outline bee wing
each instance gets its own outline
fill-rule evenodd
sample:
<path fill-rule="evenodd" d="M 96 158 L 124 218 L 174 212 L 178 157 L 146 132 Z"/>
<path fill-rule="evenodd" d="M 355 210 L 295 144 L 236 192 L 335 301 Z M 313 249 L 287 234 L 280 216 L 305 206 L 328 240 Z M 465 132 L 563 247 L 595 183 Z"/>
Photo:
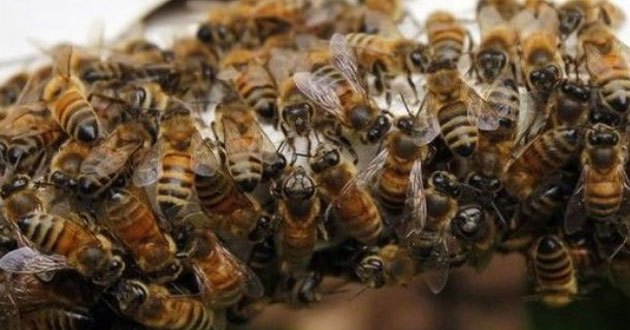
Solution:
<path fill-rule="evenodd" d="M 378 175 L 382 170 L 385 163 L 389 155 L 387 148 L 383 148 L 379 153 L 367 166 L 364 170 L 359 172 L 353 179 L 346 184 L 342 190 L 341 194 L 345 194 L 349 192 L 353 187 L 366 188 L 371 189 L 378 179 L 379 175 Z"/>
<path fill-rule="evenodd" d="M 127 163 L 132 154 L 133 154 L 139 149 L 142 144 L 142 141 L 134 141 L 121 146 L 116 145 L 109 140 L 113 139 L 108 139 L 104 142 L 91 149 L 87 156 L 81 164 L 80 171 L 83 174 L 97 173 L 100 176 L 108 176 L 121 170 L 123 166 Z"/>
<path fill-rule="evenodd" d="M 334 116 L 338 118 L 344 118 L 344 114 L 340 100 L 335 90 L 325 83 L 317 79 L 313 74 L 306 72 L 298 72 L 293 75 L 294 81 L 299 90 L 309 99 Z"/>
<path fill-rule="evenodd" d="M 407 188 L 407 207 L 409 214 L 407 222 L 403 221 L 403 237 L 407 237 L 411 234 L 420 232 L 426 223 L 427 215 L 426 200 L 424 190 L 422 175 L 422 163 L 419 159 L 413 165 L 410 173 L 409 184 Z"/>
<path fill-rule="evenodd" d="M 247 77 L 249 83 L 253 85 L 263 85 L 268 84 L 273 81 L 269 72 L 262 66 L 260 64 L 250 63 L 245 69 L 244 73 Z"/>
<path fill-rule="evenodd" d="M 231 154 L 246 151 L 257 154 L 261 157 L 262 142 L 261 129 L 257 121 L 248 122 L 246 125 L 251 125 L 248 127 L 242 127 L 245 125 L 237 122 L 228 116 L 223 116 L 221 121 L 223 128 L 225 149 L 228 154 Z M 243 139 L 253 140 L 253 143 L 243 143 Z M 251 133 L 254 136 L 247 136 Z"/>
<path fill-rule="evenodd" d="M 446 239 L 443 239 L 433 247 L 430 258 L 423 266 L 422 276 L 427 286 L 432 293 L 437 294 L 443 290 L 447 283 L 450 269 L 448 245 Z"/>
<path fill-rule="evenodd" d="M 526 144 L 537 136 L 538 136 L 541 131 L 544 127 L 547 121 L 547 116 L 542 114 L 541 115 L 540 107 L 536 98 L 532 93 L 521 91 L 519 97 L 521 105 L 521 109 L 519 113 L 520 118 L 517 127 L 517 132 L 515 138 L 515 146 L 522 146 Z"/>
<path fill-rule="evenodd" d="M 202 139 L 201 134 L 194 134 L 192 140 L 192 150 L 194 150 L 192 157 L 192 168 L 195 173 L 202 175 L 212 175 L 216 170 L 220 170 L 221 168 L 220 162 L 217 159 L 211 147 L 210 141 L 206 139 Z"/>
<path fill-rule="evenodd" d="M 413 134 L 416 144 L 420 146 L 429 144 L 431 142 L 440 134 L 441 130 L 439 122 L 436 115 L 432 112 L 424 112 L 418 118 L 418 124 L 417 129 L 414 130 Z"/>
<path fill-rule="evenodd" d="M 133 183 L 137 186 L 141 187 L 148 186 L 154 183 L 158 178 L 161 171 L 160 156 L 160 146 L 161 144 L 159 140 L 147 153 L 142 160 L 138 165 L 135 170 L 132 179 Z"/>
<path fill-rule="evenodd" d="M 332 63 L 344 76 L 351 85 L 355 91 L 364 95 L 366 90 L 358 70 L 356 57 L 354 51 L 347 41 L 344 35 L 336 32 L 332 37 L 330 43 L 330 49 L 332 56 Z"/>
<path fill-rule="evenodd" d="M 476 125 L 480 130 L 491 131 L 498 129 L 500 116 L 496 109 L 492 108 L 484 99 L 483 100 L 471 86 L 466 86 L 467 90 L 466 97 L 469 117 L 475 118 Z"/>
<path fill-rule="evenodd" d="M 491 30 L 496 27 L 506 22 L 499 12 L 496 7 L 492 6 L 485 6 L 478 12 L 478 19 L 480 31 L 482 38 Z"/>
<path fill-rule="evenodd" d="M 279 84 L 290 78 L 293 73 L 307 70 L 307 61 L 305 57 L 292 50 L 278 49 L 273 49 L 271 52 L 271 57 L 268 64 L 268 68 L 276 83 Z"/>
<path fill-rule="evenodd" d="M 573 194 L 569 200 L 565 214 L 564 225 L 565 232 L 570 235 L 580 231 L 583 227 L 587 216 L 586 207 L 584 199 L 586 194 L 587 187 L 584 182 L 589 170 L 588 166 L 584 166 L 582 173 L 579 179 Z"/>
<path fill-rule="evenodd" d="M 0 260 L 0 269 L 10 273 L 27 273 L 25 274 L 53 271 L 68 268 L 68 266 L 65 258 L 59 255 L 45 255 L 36 250 L 29 247 L 22 247 L 5 254 Z"/>

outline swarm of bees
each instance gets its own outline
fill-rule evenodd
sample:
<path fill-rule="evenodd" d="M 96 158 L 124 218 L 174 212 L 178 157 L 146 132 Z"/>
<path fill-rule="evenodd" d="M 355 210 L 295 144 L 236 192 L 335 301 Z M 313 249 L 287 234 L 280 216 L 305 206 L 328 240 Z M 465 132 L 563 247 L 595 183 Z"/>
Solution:
<path fill-rule="evenodd" d="M 0 318 L 13 329 L 83 329 L 96 328 L 221 329 L 250 320 L 274 302 L 302 306 L 318 302 L 324 293 L 319 287 L 325 277 L 336 277 L 372 288 L 407 284 L 416 276 L 422 277 L 431 291 L 438 294 L 446 285 L 450 268 L 469 266 L 482 272 L 495 254 L 520 253 L 527 257 L 534 298 L 552 306 L 562 306 L 587 293 L 582 284 L 603 277 L 630 294 L 630 183 L 627 176 L 630 103 L 630 49 L 614 35 L 625 18 L 620 8 L 606 0 L 569 0 L 559 5 L 545 1 L 479 0 L 476 12 L 480 41 L 471 37 L 472 24 L 445 11 L 431 13 L 414 37 L 403 35 L 396 27 L 411 16 L 403 1 L 287 0 L 239 0 L 213 7 L 193 37 L 176 40 L 168 50 L 141 38 L 102 51 L 63 43 L 45 51 L 51 63 L 30 72 L 17 74 L 0 86 L 0 291 Z M 266 135 L 272 131 L 284 138 L 276 144 Z"/>

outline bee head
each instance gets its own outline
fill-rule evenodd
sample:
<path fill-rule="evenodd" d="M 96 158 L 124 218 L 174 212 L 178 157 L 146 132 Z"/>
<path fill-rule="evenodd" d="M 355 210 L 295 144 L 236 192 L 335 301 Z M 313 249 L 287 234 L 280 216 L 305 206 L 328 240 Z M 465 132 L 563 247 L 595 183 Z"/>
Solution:
<path fill-rule="evenodd" d="M 474 243 L 480 241 L 485 235 L 488 229 L 487 226 L 488 225 L 486 215 L 481 206 L 477 205 L 467 205 L 459 208 L 455 216 L 451 222 L 451 230 L 456 238 L 466 242 Z"/>
<path fill-rule="evenodd" d="M 611 127 L 604 124 L 596 124 L 592 129 L 588 131 L 587 136 L 587 141 L 589 145 L 594 146 L 614 146 L 618 144 L 620 140 L 620 136 L 617 130 Z"/>
<path fill-rule="evenodd" d="M 583 20 L 583 13 L 579 10 L 575 8 L 560 8 L 558 12 L 559 24 L 559 30 L 563 35 L 567 36 L 576 31 L 581 24 Z"/>
<path fill-rule="evenodd" d="M 385 284 L 385 271 L 383 261 L 380 257 L 376 256 L 368 256 L 362 260 L 360 264 L 356 267 L 355 272 L 356 275 L 361 282 L 372 288 L 382 288 Z"/>
<path fill-rule="evenodd" d="M 295 130 L 298 134 L 302 134 L 309 131 L 309 126 L 313 112 L 313 108 L 310 104 L 305 102 L 292 105 L 285 107 L 282 111 L 282 117 L 285 122 L 293 126 Z"/>
<path fill-rule="evenodd" d="M 461 194 L 461 186 L 455 177 L 451 174 L 447 172 L 443 171 L 437 171 L 432 173 L 429 184 L 439 191 L 449 195 L 456 198 Z"/>
<path fill-rule="evenodd" d="M 323 171 L 328 168 L 335 166 L 339 164 L 341 159 L 340 153 L 338 149 L 333 147 L 329 144 L 323 143 L 318 146 L 314 157 L 311 158 L 310 163 L 311 168 L 315 173 L 319 173 Z"/>
<path fill-rule="evenodd" d="M 303 201 L 311 199 L 315 194 L 316 191 L 314 182 L 308 175 L 304 169 L 300 166 L 297 166 L 291 173 L 283 182 L 282 191 L 283 197 L 289 200 Z"/>
<path fill-rule="evenodd" d="M 411 72 L 418 72 L 422 73 L 426 72 L 430 61 L 428 54 L 428 47 L 423 44 L 418 44 L 417 47 L 414 47 L 408 56 L 407 61 L 407 66 Z"/>
<path fill-rule="evenodd" d="M 563 80 L 560 85 L 560 90 L 563 94 L 568 96 L 577 101 L 584 102 L 588 102 L 590 98 L 591 92 L 589 87 L 570 80 Z"/>
<path fill-rule="evenodd" d="M 503 185 L 502 181 L 498 177 L 494 175 L 487 175 L 477 172 L 473 172 L 467 177 L 466 182 L 468 184 L 479 191 L 483 193 L 490 192 L 495 193 L 502 189 Z"/>
<path fill-rule="evenodd" d="M 263 161 L 263 169 L 262 178 L 264 182 L 269 179 L 278 177 L 286 167 L 287 163 L 286 159 L 284 155 L 278 152 L 273 154 L 271 161 Z"/>
<path fill-rule="evenodd" d="M 22 190 L 28 187 L 30 182 L 30 177 L 23 175 L 18 175 L 8 182 L 3 185 L 0 191 L 0 196 L 4 199 L 14 193 Z"/>
<path fill-rule="evenodd" d="M 480 73 L 484 81 L 488 82 L 492 81 L 497 78 L 507 65 L 507 59 L 506 55 L 502 52 L 491 48 L 483 50 L 477 54 L 477 61 L 480 71 Z"/>
<path fill-rule="evenodd" d="M 116 288 L 115 296 L 120 310 L 123 314 L 130 315 L 138 311 L 138 310 L 145 302 L 149 296 L 149 290 L 146 285 L 138 281 L 132 280 L 123 280 Z"/>
<path fill-rule="evenodd" d="M 382 114 L 383 115 L 379 115 L 369 128 L 366 135 L 365 140 L 369 143 L 374 144 L 380 141 L 387 133 L 391 127 L 391 123 L 389 119 L 386 115 Z"/>
<path fill-rule="evenodd" d="M 550 93 L 559 81 L 560 79 L 560 69 L 555 65 L 548 65 L 548 66 L 532 71 L 529 76 L 529 79 L 534 86 L 538 91 L 546 93 Z"/>

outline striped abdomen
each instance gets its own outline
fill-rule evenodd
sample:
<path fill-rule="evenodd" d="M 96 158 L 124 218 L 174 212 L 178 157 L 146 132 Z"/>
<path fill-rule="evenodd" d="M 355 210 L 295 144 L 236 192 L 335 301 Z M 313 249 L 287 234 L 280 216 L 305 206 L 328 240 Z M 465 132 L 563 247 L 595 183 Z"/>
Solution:
<path fill-rule="evenodd" d="M 76 330 L 91 329 L 93 326 L 93 319 L 83 314 L 72 312 L 64 309 L 52 307 L 42 309 L 31 312 L 20 314 L 19 318 L 20 325 L 19 329 L 24 330 Z"/>
<path fill-rule="evenodd" d="M 554 213 L 558 211 L 565 201 L 561 187 L 554 185 L 538 194 L 527 199 L 522 206 L 522 211 L 529 219 L 537 221 L 543 221 L 549 219 Z"/>
<path fill-rule="evenodd" d="M 489 106 L 493 109 L 502 117 L 510 121 L 512 126 L 515 127 L 518 121 L 520 104 L 520 97 L 517 85 L 514 79 L 510 77 L 500 76 L 498 82 L 496 82 L 496 88 L 493 88 L 484 96 Z"/>
<path fill-rule="evenodd" d="M 405 205 L 407 197 L 407 192 L 412 168 L 415 161 L 413 160 L 398 158 L 392 155 L 390 155 L 387 159 L 382 172 L 378 188 L 378 195 L 381 205 L 388 210 L 394 212 L 401 212 Z"/>
<path fill-rule="evenodd" d="M 214 317 L 213 313 L 210 309 L 206 308 L 202 302 L 191 297 L 183 296 L 157 295 L 148 298 L 138 310 L 130 316 L 135 320 L 143 325 L 152 329 L 185 330 L 201 330 L 214 329 L 213 325 Z"/>
<path fill-rule="evenodd" d="M 534 245 L 532 265 L 536 281 L 537 291 L 543 294 L 543 301 L 551 305 L 562 305 L 568 303 L 571 295 L 577 294 L 577 285 L 573 263 L 568 250 L 564 244 L 558 237 L 549 235 L 539 238 Z"/>
<path fill-rule="evenodd" d="M 282 246 L 282 258 L 293 268 L 301 268 L 307 264 L 313 252 L 317 239 L 317 215 L 319 212 L 319 200 L 315 199 L 310 209 L 306 214 L 300 216 L 291 214 L 285 201 L 281 201 L 278 206 L 279 213 L 283 215 Z"/>
<path fill-rule="evenodd" d="M 180 209 L 188 203 L 192 195 L 192 188 L 194 177 L 194 173 L 192 169 L 192 162 L 190 150 L 185 150 L 181 151 L 167 145 L 162 157 L 162 170 L 157 183 L 157 201 L 162 213 L 170 219 L 178 213 Z"/>
<path fill-rule="evenodd" d="M 586 189 L 584 198 L 586 203 L 586 207 L 588 215 L 596 220 L 605 220 L 616 214 L 620 207 L 624 192 L 624 181 L 621 171 L 624 169 L 617 171 L 613 170 L 612 173 L 598 173 L 596 170 L 592 169 L 587 172 L 584 184 Z"/>
<path fill-rule="evenodd" d="M 433 61 L 457 61 L 463 52 L 466 38 L 466 33 L 464 28 L 458 24 L 452 16 L 451 16 L 449 20 L 443 20 L 447 18 L 442 16 L 442 20 L 431 21 L 433 17 L 429 17 L 427 25 L 427 29 L 428 39 Z"/>
<path fill-rule="evenodd" d="M 45 131 L 19 136 L 11 140 L 10 144 L 6 153 L 6 159 L 9 165 L 15 166 L 19 169 L 25 169 L 33 167 L 36 167 L 40 160 L 44 155 L 46 150 L 60 142 L 63 137 L 62 131 L 56 130 L 45 130 Z"/>
<path fill-rule="evenodd" d="M 241 298 L 244 292 L 245 279 L 239 265 L 236 264 L 235 261 L 225 255 L 226 252 L 216 249 L 204 258 L 194 263 L 196 270 L 202 274 L 205 281 L 205 285 L 209 286 L 210 298 L 213 307 L 225 307 L 236 304 Z"/>
<path fill-rule="evenodd" d="M 97 116 L 91 105 L 83 95 L 76 88 L 71 88 L 62 94 L 57 100 L 52 110 L 53 116 L 62 129 L 76 140 L 85 143 L 91 143 L 97 140 L 100 135 L 100 128 Z"/>
<path fill-rule="evenodd" d="M 473 154 L 477 147 L 479 133 L 477 127 L 469 118 L 466 104 L 462 102 L 456 102 L 446 105 L 439 109 L 438 114 L 438 119 L 441 129 L 441 134 L 445 142 L 449 147 L 451 151 L 463 157 L 468 157 Z"/>
<path fill-rule="evenodd" d="M 239 141 L 235 142 L 241 144 L 243 148 L 235 148 L 235 151 L 227 153 L 228 168 L 231 176 L 242 190 L 246 192 L 250 192 L 255 189 L 262 177 L 263 167 L 261 146 L 262 141 L 254 137 L 242 136 Z"/>
<path fill-rule="evenodd" d="M 260 115 L 264 118 L 269 119 L 274 119 L 277 115 L 277 104 L 276 102 L 278 95 L 274 82 L 270 74 L 261 67 L 255 67 L 253 68 L 248 68 L 246 72 L 238 77 L 235 82 L 236 88 L 239 94 L 244 101 Z M 250 74 L 248 74 L 250 70 L 255 70 Z"/>
<path fill-rule="evenodd" d="M 346 35 L 346 39 L 353 48 L 357 57 L 359 65 L 368 67 L 366 68 L 371 71 L 378 60 L 381 65 L 387 65 L 389 61 L 380 61 L 380 59 L 391 55 L 386 53 L 378 54 L 377 51 L 380 50 L 385 51 L 382 38 L 372 34 L 360 33 L 351 33 Z M 389 72 L 389 68 L 385 68 L 384 71 Z"/>
<path fill-rule="evenodd" d="M 339 118 L 342 122 L 342 124 L 350 128 L 361 129 L 367 124 L 362 121 L 352 122 L 348 111 L 352 109 L 355 105 L 354 103 L 357 99 L 354 91 L 349 82 L 345 78 L 341 72 L 333 66 L 328 64 L 320 66 L 316 66 L 313 71 L 313 74 L 318 81 L 322 81 L 324 85 L 331 86 L 339 97 L 342 107 L 346 110 L 344 118 Z"/>
<path fill-rule="evenodd" d="M 157 220 L 151 208 L 138 198 L 127 191 L 117 191 L 107 203 L 106 208 L 106 225 L 117 238 L 126 246 L 130 249 L 138 264 L 143 271 L 148 272 L 157 271 L 174 258 L 174 253 L 169 250 L 170 244 L 158 226 Z"/>
<path fill-rule="evenodd" d="M 376 242 L 380 235 L 383 229 L 383 223 L 378 209 L 372 197 L 366 190 L 355 188 L 350 191 L 340 196 L 334 203 L 334 209 L 338 220 L 347 233 L 352 237 L 365 244 L 372 244 Z"/>

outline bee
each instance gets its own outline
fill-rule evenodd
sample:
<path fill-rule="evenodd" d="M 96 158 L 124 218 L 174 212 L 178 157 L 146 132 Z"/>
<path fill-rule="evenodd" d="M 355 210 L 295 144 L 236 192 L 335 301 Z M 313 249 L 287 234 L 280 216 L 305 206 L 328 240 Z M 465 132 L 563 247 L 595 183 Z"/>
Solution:
<path fill-rule="evenodd" d="M 244 296 L 248 296 L 254 298 L 260 298 L 264 292 L 264 288 L 254 273 L 236 257 L 220 244 L 216 236 L 210 230 L 203 230 L 198 232 L 196 237 L 193 241 L 194 246 L 191 250 L 190 258 L 194 272 L 200 287 L 204 301 L 209 303 L 213 308 L 223 308 L 234 305 Z"/>
<path fill-rule="evenodd" d="M 212 86 L 216 81 L 217 72 L 219 67 L 219 54 L 196 39 L 190 38 L 182 38 L 175 41 L 172 49 L 174 58 L 173 64 L 175 70 L 174 76 L 167 79 L 163 79 L 162 85 L 166 85 L 165 90 L 170 92 L 186 101 L 193 103 L 201 100 L 205 100 Z"/>
<path fill-rule="evenodd" d="M 311 6 L 311 1 L 264 0 L 256 2 L 241 2 L 220 8 L 216 8 L 209 12 L 208 19 L 200 26 L 197 32 L 197 38 L 202 42 L 226 50 L 230 49 L 235 46 L 240 46 L 251 48 L 263 45 L 270 38 L 283 35 L 291 31 L 295 27 L 299 27 L 304 18 L 304 11 Z"/>
<path fill-rule="evenodd" d="M 608 0 L 569 0 L 564 3 L 558 8 L 559 24 L 559 30 L 565 38 L 581 28 L 584 24 L 596 21 L 600 21 L 614 28 L 619 26 L 625 21 L 625 16 L 620 8 Z"/>
<path fill-rule="evenodd" d="M 102 235 L 96 234 L 77 221 L 51 214 L 36 211 L 27 214 L 16 221 L 21 236 L 22 234 L 29 244 L 41 252 L 25 247 L 12 251 L 4 256 L 6 264 L 2 269 L 12 271 L 11 267 L 17 264 L 25 264 L 27 269 L 34 272 L 55 270 L 70 268 L 91 279 L 94 284 L 107 286 L 120 277 L 125 268 L 125 264 L 121 258 L 113 253 L 111 241 Z M 25 269 L 19 269 L 16 271 L 25 271 Z"/>
<path fill-rule="evenodd" d="M 82 162 L 87 158 L 90 151 L 89 147 L 74 140 L 68 140 L 61 146 L 59 150 L 52 158 L 50 164 L 49 176 L 48 177 L 50 182 L 60 187 L 64 187 L 73 191 L 77 186 L 80 171 Z"/>
<path fill-rule="evenodd" d="M 16 103 L 20 95 L 24 89 L 27 84 L 29 78 L 29 74 L 25 73 L 18 73 L 5 81 L 0 87 L 0 107 L 5 107 Z"/>
<path fill-rule="evenodd" d="M 578 293 L 578 287 L 575 268 L 568 249 L 563 241 L 558 237 L 554 235 L 544 235 L 536 240 L 531 247 L 528 260 L 536 285 L 536 292 L 540 297 L 543 303 L 551 307 L 560 307 L 569 304 L 575 297 Z"/>
<path fill-rule="evenodd" d="M 278 257 L 278 253 L 275 241 L 273 235 L 269 235 L 263 239 L 252 247 L 247 263 L 247 265 L 259 278 L 265 289 L 265 294 L 270 295 L 275 289 L 277 282 L 279 260 Z"/>
<path fill-rule="evenodd" d="M 309 161 L 315 180 L 318 184 L 320 193 L 330 204 L 328 212 L 332 212 L 349 236 L 356 239 L 360 242 L 368 245 L 375 244 L 383 231 L 383 220 L 376 202 L 367 188 L 358 186 L 354 179 L 358 173 L 357 168 L 351 163 L 343 159 L 339 149 L 324 143 L 318 146 L 314 156 Z"/>
<path fill-rule="evenodd" d="M 220 138 L 225 149 L 224 161 L 231 176 L 243 192 L 251 192 L 257 187 L 263 176 L 265 162 L 272 155 L 277 154 L 273 145 L 258 123 L 255 114 L 250 107 L 238 101 L 228 101 L 217 106 L 216 112 L 217 116 L 215 121 L 218 125 L 218 132 L 214 133 Z"/>
<path fill-rule="evenodd" d="M 586 69 L 590 76 L 590 85 L 596 88 L 598 100 L 604 107 L 618 113 L 626 113 L 630 107 L 630 69 L 628 63 L 630 56 L 630 51 L 627 46 L 617 39 L 610 28 L 601 23 L 595 23 L 584 26 L 578 33 L 579 45 L 578 51 L 583 51 L 582 56 Z"/>
<path fill-rule="evenodd" d="M 548 102 L 546 111 L 548 115 L 550 122 L 549 126 L 554 128 L 562 126 L 573 127 L 578 127 L 583 125 L 587 122 L 590 113 L 591 89 L 590 87 L 580 82 L 572 80 L 563 80 L 558 86 Z"/>
<path fill-rule="evenodd" d="M 290 274 L 307 268 L 318 239 L 318 226 L 320 222 L 319 218 L 321 205 L 317 193 L 316 185 L 312 178 L 308 175 L 303 167 L 298 166 L 289 170 L 286 176 L 278 186 L 272 188 L 273 193 L 280 199 L 277 208 L 278 215 L 282 222 L 280 235 L 281 249 L 281 256 Z"/>
<path fill-rule="evenodd" d="M 450 249 L 447 242 L 449 225 L 458 211 L 458 201 L 462 188 L 456 177 L 448 172 L 436 171 L 429 176 L 428 186 L 424 192 L 424 200 L 426 211 L 425 224 L 420 231 L 415 229 L 409 232 L 406 238 L 408 242 L 410 251 L 425 274 L 424 278 L 427 285 L 433 293 L 438 293 L 445 287 L 450 266 Z"/>
<path fill-rule="evenodd" d="M 382 14 L 387 17 L 391 18 L 392 21 L 397 22 L 401 21 L 405 15 L 404 10 L 403 0 L 389 0 L 385 1 L 373 0 L 362 0 L 358 2 L 369 10 Z"/>
<path fill-rule="evenodd" d="M 511 20 L 517 14 L 522 10 L 522 5 L 518 1 L 512 0 L 479 0 L 477 3 L 477 19 L 479 22 L 479 13 L 486 8 L 491 7 L 496 9 L 504 20 L 507 21 Z"/>
<path fill-rule="evenodd" d="M 399 76 L 406 75 L 409 84 L 416 93 L 415 83 L 411 79 L 412 73 L 425 73 L 429 63 L 429 52 L 427 46 L 414 40 L 397 37 L 393 38 L 384 36 L 364 33 L 350 33 L 345 36 L 349 45 L 354 49 L 359 67 L 362 71 L 372 73 L 375 77 L 375 83 L 376 91 L 380 94 L 387 90 L 391 89 L 390 80 Z"/>
<path fill-rule="evenodd" d="M 129 56 L 129 61 L 137 64 L 138 65 L 149 65 L 153 64 L 164 63 L 169 60 L 169 55 L 157 45 L 149 41 L 142 39 L 134 39 L 125 43 L 119 51 L 124 54 Z"/>
<path fill-rule="evenodd" d="M 321 301 L 322 293 L 320 290 L 320 285 L 323 278 L 322 274 L 316 271 L 309 271 L 305 273 L 296 275 L 284 276 L 279 295 L 281 296 L 278 298 L 293 306 L 301 307 Z"/>
<path fill-rule="evenodd" d="M 38 211 L 42 211 L 44 208 L 45 201 L 42 200 L 42 196 L 33 184 L 31 177 L 19 174 L 12 178 L 1 187 L 0 196 L 3 201 L 2 219 L 11 223 L 17 223 L 18 219 L 30 212 Z"/>
<path fill-rule="evenodd" d="M 569 202 L 565 216 L 565 224 L 567 233 L 574 233 L 582 228 L 584 221 L 587 216 L 596 221 L 600 222 L 609 220 L 618 213 L 621 209 L 625 210 L 628 204 L 626 196 L 629 191 L 627 175 L 625 171 L 625 167 L 627 156 L 627 151 L 617 130 L 602 123 L 595 125 L 586 132 L 586 143 L 581 155 L 582 173 L 576 189 Z"/>
<path fill-rule="evenodd" d="M 201 206 L 206 212 L 214 217 L 218 217 L 221 224 L 221 229 L 226 229 L 229 234 L 234 237 L 247 237 L 255 234 L 256 225 L 270 220 L 264 212 L 259 202 L 240 191 L 237 185 L 228 174 L 224 172 L 220 164 L 206 144 L 197 149 L 197 153 L 207 153 L 203 158 L 205 162 L 202 166 L 206 167 L 195 172 L 194 187 Z"/>
<path fill-rule="evenodd" d="M 517 52 L 518 36 L 516 31 L 513 26 L 503 19 L 497 8 L 492 6 L 486 6 L 481 9 L 478 14 L 478 19 L 480 27 L 481 41 L 474 55 L 473 68 L 478 74 L 480 80 L 486 83 L 492 83 L 507 70 L 511 70 L 514 77 L 516 73 L 515 68 L 517 57 Z"/>
<path fill-rule="evenodd" d="M 555 86 L 564 76 L 564 66 L 562 55 L 559 46 L 560 42 L 559 37 L 557 12 L 547 4 L 540 4 L 537 15 L 535 11 L 531 9 L 523 9 L 513 20 L 513 26 L 519 33 L 519 42 L 521 49 L 521 56 L 520 66 L 525 84 L 527 89 L 543 97 L 549 94 Z"/>
<path fill-rule="evenodd" d="M 229 73 L 239 95 L 247 105 L 254 109 L 262 118 L 269 120 L 273 120 L 277 118 L 278 110 L 276 101 L 278 97 L 277 88 L 271 74 L 265 69 L 263 59 L 259 59 L 252 51 L 240 49 L 235 49 L 225 55 L 222 61 L 222 66 L 228 70 L 223 73 Z"/>
<path fill-rule="evenodd" d="M 127 190 L 119 190 L 112 193 L 105 203 L 105 213 L 103 222 L 113 235 L 129 249 L 139 267 L 144 273 L 160 282 L 172 281 L 178 277 L 182 270 L 180 262 L 175 258 L 176 250 L 175 244 L 171 237 L 159 228 L 158 221 L 149 205 L 148 205 L 131 191 Z"/>
<path fill-rule="evenodd" d="M 65 309 L 53 307 L 46 307 L 41 309 L 20 314 L 19 319 L 19 329 L 36 329 L 59 330 L 73 330 L 88 329 L 94 327 L 94 319 L 90 316 L 83 313 Z"/>
<path fill-rule="evenodd" d="M 419 115 L 424 117 L 426 124 L 427 138 L 434 138 L 440 132 L 445 142 L 453 153 L 462 157 L 470 157 L 477 149 L 479 137 L 479 130 L 492 131 L 499 127 L 499 113 L 477 94 L 462 78 L 454 63 L 448 61 L 444 62 L 432 62 L 427 80 L 428 93 L 421 107 Z"/>
<path fill-rule="evenodd" d="M 82 143 L 89 144 L 95 143 L 101 137 L 101 124 L 93 108 L 86 98 L 87 90 L 83 82 L 72 74 L 70 66 L 73 54 L 73 49 L 71 46 L 67 59 L 60 58 L 57 63 L 53 73 L 53 78 L 47 83 L 42 96 L 53 116 L 52 116 L 62 129 L 65 132 L 74 139 Z"/>
<path fill-rule="evenodd" d="M 355 273 L 361 282 L 372 288 L 378 289 L 386 285 L 391 286 L 398 285 L 407 286 L 417 272 L 416 264 L 412 257 L 406 249 L 394 244 L 389 244 L 380 248 L 376 248 L 361 259 L 360 263 L 355 267 Z"/>
<path fill-rule="evenodd" d="M 531 196 L 521 203 L 520 209 L 520 213 L 525 216 L 527 220 L 526 223 L 534 221 L 538 223 L 543 223 L 551 219 L 553 215 L 562 210 L 566 203 L 568 198 L 572 192 L 566 182 L 566 177 L 562 175 L 553 177 L 546 182 L 535 189 Z"/>
<path fill-rule="evenodd" d="M 384 137 L 391 125 L 388 117 L 378 109 L 372 100 L 368 96 L 364 86 L 365 81 L 360 76 L 353 50 L 343 35 L 337 33 L 331 38 L 329 50 L 314 50 L 309 53 L 310 72 L 298 72 L 293 75 L 293 79 L 300 91 L 327 113 L 338 119 L 343 126 L 361 134 L 361 140 L 365 143 L 377 143 Z"/>
<path fill-rule="evenodd" d="M 14 172 L 26 172 L 32 175 L 39 174 L 41 168 L 46 161 L 48 156 L 59 146 L 65 137 L 60 128 L 50 116 L 50 114 L 43 104 L 38 103 L 21 106 L 4 119 L 2 126 L 3 131 L 6 135 L 6 140 L 10 140 L 6 146 L 5 160 L 10 170 Z"/>
<path fill-rule="evenodd" d="M 492 258 L 497 236 L 497 227 L 494 218 L 481 206 L 476 204 L 461 205 L 450 223 L 450 231 L 457 240 L 465 246 L 468 251 L 467 256 L 468 261 L 480 272 L 486 268 Z"/>
<path fill-rule="evenodd" d="M 155 186 L 156 201 L 160 213 L 172 222 L 177 222 L 180 211 L 189 205 L 194 195 L 194 185 L 196 165 L 201 162 L 193 151 L 198 149 L 201 143 L 201 137 L 195 125 L 191 110 L 182 102 L 172 98 L 161 116 L 159 128 L 159 141 L 154 144 L 154 148 L 148 152 L 135 170 L 133 181 L 136 185 L 143 187 L 158 182 Z"/>
<path fill-rule="evenodd" d="M 545 132 L 541 134 L 519 150 L 508 162 L 505 167 L 504 174 L 504 181 L 505 189 L 512 195 L 522 200 L 530 196 L 534 189 L 555 171 L 567 163 L 578 151 L 581 146 L 583 133 L 580 128 L 564 127 L 559 127 Z"/>
<path fill-rule="evenodd" d="M 118 307 L 122 314 L 147 327 L 154 329 L 182 329 L 198 330 L 214 328 L 215 316 L 212 310 L 206 306 L 199 300 L 191 296 L 171 294 L 167 288 L 157 284 L 146 284 L 139 281 L 126 279 L 119 283 L 115 291 L 115 295 Z"/>
<path fill-rule="evenodd" d="M 425 24 L 425 29 L 427 32 L 431 62 L 446 62 L 457 63 L 463 53 L 466 51 L 465 46 L 467 42 L 471 51 L 473 45 L 472 40 L 467 31 L 457 20 L 452 14 L 444 11 L 435 11 L 429 15 Z"/>

